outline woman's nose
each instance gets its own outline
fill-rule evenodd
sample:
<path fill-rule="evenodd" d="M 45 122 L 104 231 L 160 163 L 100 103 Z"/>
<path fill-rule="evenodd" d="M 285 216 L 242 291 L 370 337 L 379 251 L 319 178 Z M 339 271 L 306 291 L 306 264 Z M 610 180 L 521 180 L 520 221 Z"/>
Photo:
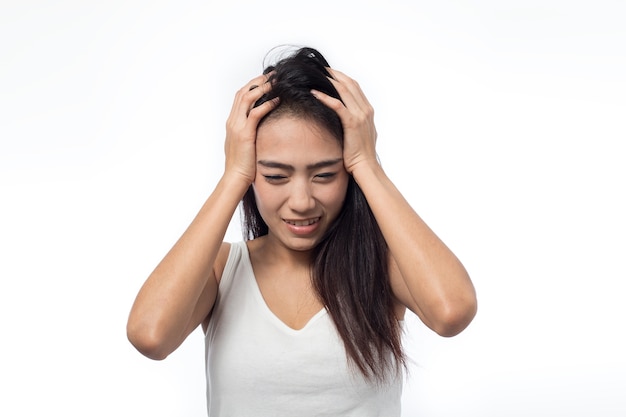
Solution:
<path fill-rule="evenodd" d="M 289 200 L 289 207 L 295 212 L 301 212 L 303 213 L 313 209 L 315 206 L 315 200 L 311 189 L 311 185 L 300 182 L 293 186 Z"/>

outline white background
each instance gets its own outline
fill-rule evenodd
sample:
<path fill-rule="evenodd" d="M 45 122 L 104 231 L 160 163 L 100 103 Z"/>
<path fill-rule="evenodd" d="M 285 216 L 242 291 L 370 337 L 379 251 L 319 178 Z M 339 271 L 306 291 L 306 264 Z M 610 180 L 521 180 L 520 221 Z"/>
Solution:
<path fill-rule="evenodd" d="M 189 223 L 222 172 L 224 125 L 235 91 L 262 70 L 262 59 L 273 46 L 286 43 L 317 47 L 336 68 L 358 80 L 376 109 L 380 154 L 384 167 L 414 207 L 463 261 L 476 284 L 480 311 L 467 331 L 452 339 L 441 339 L 410 317 L 407 348 L 417 363 L 404 394 L 404 416 L 626 416 L 626 372 L 624 324 L 625 237 L 626 41 L 626 5 L 620 1 L 331 1 L 168 1 L 1 1 L 0 6 L 0 379 L 3 387 L 0 416 L 202 416 L 205 412 L 202 334 L 198 331 L 163 363 L 141 357 L 125 339 L 126 316 L 139 286 Z M 237 217 L 226 239 L 240 240 Z"/>

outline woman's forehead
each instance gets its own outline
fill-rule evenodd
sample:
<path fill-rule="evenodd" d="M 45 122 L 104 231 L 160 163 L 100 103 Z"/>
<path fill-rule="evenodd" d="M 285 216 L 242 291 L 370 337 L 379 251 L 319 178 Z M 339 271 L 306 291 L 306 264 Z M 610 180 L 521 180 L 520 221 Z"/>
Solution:
<path fill-rule="evenodd" d="M 257 159 L 264 159 L 269 156 L 288 158 L 297 156 L 322 157 L 326 159 L 343 155 L 339 141 L 327 130 L 319 126 L 319 124 L 307 119 L 286 116 L 275 119 L 269 120 L 258 128 L 256 144 L 257 152 Z"/>

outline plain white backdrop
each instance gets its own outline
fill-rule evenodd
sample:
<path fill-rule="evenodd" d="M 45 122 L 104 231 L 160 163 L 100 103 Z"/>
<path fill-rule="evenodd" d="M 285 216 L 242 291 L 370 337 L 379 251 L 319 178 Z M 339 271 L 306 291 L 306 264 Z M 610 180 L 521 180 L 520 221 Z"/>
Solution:
<path fill-rule="evenodd" d="M 626 139 L 626 5 L 620 1 L 335 1 L 299 2 L 213 1 L 54 1 L 0 1 L 0 378 L 3 388 L 0 416 L 205 416 L 203 340 L 197 330 L 182 347 L 162 363 L 143 358 L 125 339 L 127 313 L 140 285 L 187 226 L 215 184 L 223 167 L 224 125 L 235 91 L 262 70 L 263 58 L 272 47 L 285 43 L 317 47 L 334 67 L 357 79 L 375 107 L 381 162 L 411 204 L 464 262 L 477 288 L 480 312 L 467 330 L 453 339 L 440 338 L 409 316 L 406 346 L 415 362 L 404 396 L 404 417 L 616 416 L 626 415 L 625 256 L 626 168 L 623 144 Z M 226 240 L 241 239 L 236 216 Z"/>

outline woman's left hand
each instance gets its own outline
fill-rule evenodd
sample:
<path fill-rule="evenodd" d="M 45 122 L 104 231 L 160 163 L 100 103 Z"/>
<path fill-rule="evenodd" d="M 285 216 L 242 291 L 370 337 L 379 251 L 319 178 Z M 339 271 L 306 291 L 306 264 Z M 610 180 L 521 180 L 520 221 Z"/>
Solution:
<path fill-rule="evenodd" d="M 352 174 L 356 167 L 361 164 L 377 164 L 376 147 L 377 132 L 374 123 L 374 110 L 365 96 L 357 82 L 339 71 L 328 68 L 333 78 L 328 78 L 337 90 L 343 102 L 319 91 L 313 91 L 314 96 L 327 106 L 335 111 L 341 120 L 344 132 L 344 147 L 343 151 L 344 165 L 347 171 Z"/>

